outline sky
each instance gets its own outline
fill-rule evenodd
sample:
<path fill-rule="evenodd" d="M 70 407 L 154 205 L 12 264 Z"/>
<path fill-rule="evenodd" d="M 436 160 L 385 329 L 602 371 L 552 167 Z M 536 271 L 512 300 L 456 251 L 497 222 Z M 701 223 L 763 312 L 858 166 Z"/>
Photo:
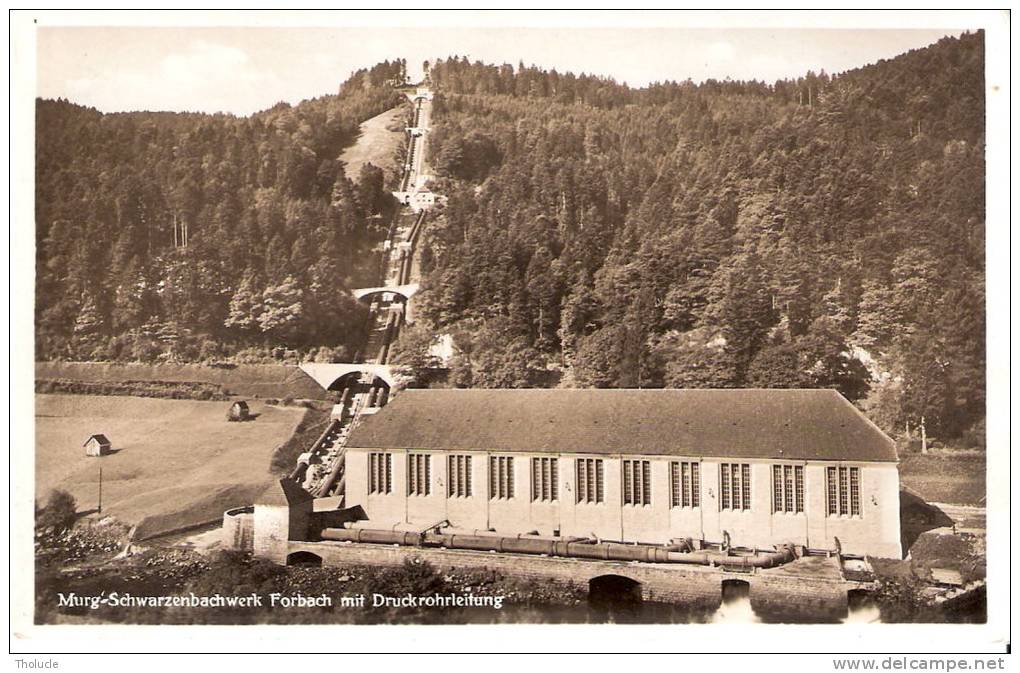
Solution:
<path fill-rule="evenodd" d="M 604 75 L 637 87 L 662 80 L 756 79 L 768 82 L 823 70 L 833 74 L 895 56 L 963 31 L 947 29 L 798 29 L 769 28 L 721 29 L 676 27 L 560 28 L 444 27 L 413 28 L 189 27 L 173 28 L 87 27 L 40 27 L 37 34 L 37 95 L 46 98 L 63 98 L 107 112 L 134 110 L 164 110 L 250 114 L 284 101 L 294 104 L 304 99 L 334 92 L 353 71 L 387 59 L 406 58 L 412 75 L 420 74 L 422 61 L 456 55 L 495 64 L 522 62 L 556 70 Z"/>

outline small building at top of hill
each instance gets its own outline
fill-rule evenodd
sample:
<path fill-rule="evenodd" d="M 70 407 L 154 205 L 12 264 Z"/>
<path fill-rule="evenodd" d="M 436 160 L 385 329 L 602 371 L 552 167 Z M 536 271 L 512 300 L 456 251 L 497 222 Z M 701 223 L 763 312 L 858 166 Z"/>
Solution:
<path fill-rule="evenodd" d="M 242 400 L 238 400 L 233 403 L 229 409 L 227 417 L 228 421 L 237 422 L 250 420 L 251 416 L 248 404 Z"/>
<path fill-rule="evenodd" d="M 109 454 L 111 451 L 111 442 L 104 434 L 93 434 L 83 444 L 87 456 L 92 456 L 97 457 Z"/>

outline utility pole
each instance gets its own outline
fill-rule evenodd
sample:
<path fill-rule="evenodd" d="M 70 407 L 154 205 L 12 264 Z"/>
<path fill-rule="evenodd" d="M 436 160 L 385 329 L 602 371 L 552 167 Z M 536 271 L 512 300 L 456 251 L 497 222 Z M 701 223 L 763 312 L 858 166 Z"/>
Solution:
<path fill-rule="evenodd" d="M 99 470 L 99 476 L 98 499 L 97 514 L 101 514 L 102 510 L 102 470 L 101 463 L 100 461 Z"/>

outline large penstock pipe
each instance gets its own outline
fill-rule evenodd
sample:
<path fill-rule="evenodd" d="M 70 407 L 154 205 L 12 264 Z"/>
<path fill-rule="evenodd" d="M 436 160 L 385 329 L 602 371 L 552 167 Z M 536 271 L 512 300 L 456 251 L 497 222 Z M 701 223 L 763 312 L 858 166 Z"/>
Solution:
<path fill-rule="evenodd" d="M 315 495 L 322 496 L 328 495 L 337 480 L 342 476 L 345 465 L 345 454 L 341 453 L 336 459 L 328 476 L 321 482 L 319 487 L 316 491 Z"/>
<path fill-rule="evenodd" d="M 298 482 L 302 482 L 307 471 L 309 466 L 307 462 L 301 462 L 296 465 L 294 470 L 290 473 L 289 478 L 294 481 Z"/>
<path fill-rule="evenodd" d="M 361 520 L 346 522 L 342 525 L 344 529 L 358 529 L 389 530 L 399 532 L 413 532 L 421 534 L 439 528 L 448 522 L 444 519 L 432 523 L 427 525 L 399 522 L 395 524 L 388 529 L 379 529 L 376 524 L 367 520 Z"/>
<path fill-rule="evenodd" d="M 593 543 L 582 541 L 569 541 L 561 538 L 552 540 L 534 536 L 510 536 L 487 534 L 459 534 L 382 530 L 358 527 L 346 529 L 328 528 L 322 531 L 322 539 L 329 540 L 409 545 L 457 549 L 555 556 L 584 559 L 709 565 L 713 564 L 729 567 L 771 567 L 792 561 L 795 557 L 792 545 L 785 545 L 773 551 L 741 556 L 709 551 L 689 552 L 673 551 L 670 547 L 616 543 Z"/>
<path fill-rule="evenodd" d="M 556 541 L 579 542 L 584 541 L 595 542 L 594 538 L 582 537 L 543 536 L 536 533 L 522 533 L 515 535 L 509 535 L 492 530 L 482 529 L 473 529 L 448 527 L 440 527 L 437 532 L 444 535 L 471 536 L 496 537 L 512 537 L 522 539 L 532 539 L 550 541 Z"/>
<path fill-rule="evenodd" d="M 354 528 L 350 529 L 340 528 L 327 528 L 322 531 L 321 536 L 323 540 L 331 540 L 370 543 L 384 544 L 421 545 L 421 533 Z"/>

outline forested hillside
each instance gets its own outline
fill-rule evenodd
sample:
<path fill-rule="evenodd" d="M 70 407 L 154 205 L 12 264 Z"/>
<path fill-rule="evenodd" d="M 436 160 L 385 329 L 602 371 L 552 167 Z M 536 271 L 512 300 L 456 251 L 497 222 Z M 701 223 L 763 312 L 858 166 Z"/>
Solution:
<path fill-rule="evenodd" d="M 393 205 L 380 168 L 368 165 L 357 175 L 346 175 L 336 156 L 357 135 L 359 123 L 403 101 L 386 80 L 402 77 L 404 64 L 395 60 L 356 73 L 333 94 L 292 106 L 284 103 L 250 117 L 150 112 L 105 114 L 64 101 L 38 100 L 36 121 L 37 359 L 64 358 L 103 360 L 199 360 L 240 354 L 259 361 L 275 348 L 326 348 L 345 358 L 361 342 L 365 312 L 345 290 L 375 273 L 375 257 L 364 254 L 384 237 Z"/>
<path fill-rule="evenodd" d="M 944 39 L 932 46 L 834 77 L 820 73 L 770 85 L 754 82 L 666 83 L 635 91 L 610 80 L 511 66 L 494 67 L 454 58 L 433 64 L 430 77 L 439 91 L 429 151 L 440 191 L 450 199 L 441 215 L 430 220 L 423 260 L 426 276 L 418 310 L 425 323 L 404 335 L 400 348 L 409 361 L 434 332 L 453 333 L 457 348 L 451 374 L 456 384 L 497 387 L 537 385 L 550 365 L 567 371 L 563 385 L 622 387 L 836 387 L 889 429 L 925 421 L 929 433 L 947 439 L 982 430 L 984 414 L 984 50 L 982 33 Z"/>
<path fill-rule="evenodd" d="M 809 73 L 794 82 L 668 82 L 637 89 L 604 78 L 450 58 L 433 64 L 429 74 L 437 93 L 428 157 L 447 203 L 428 219 L 420 260 L 424 275 L 415 328 L 403 331 L 397 349 L 403 361 L 422 365 L 427 345 L 441 332 L 455 337 L 450 381 L 459 386 L 512 387 L 548 384 L 550 370 L 563 372 L 562 385 L 622 387 L 835 387 L 889 430 L 924 422 L 932 436 L 979 440 L 984 419 L 984 42 L 976 32 L 837 76 Z M 260 360 L 287 347 L 308 356 L 349 358 L 362 340 L 365 314 L 346 289 L 374 278 L 376 257 L 366 253 L 384 237 L 394 205 L 378 167 L 347 176 L 336 158 L 364 120 L 402 102 L 388 81 L 401 78 L 405 64 L 396 60 L 356 73 L 336 94 L 246 117 L 145 112 L 104 114 L 63 101 L 37 101 L 37 357 L 106 360 Z"/>

